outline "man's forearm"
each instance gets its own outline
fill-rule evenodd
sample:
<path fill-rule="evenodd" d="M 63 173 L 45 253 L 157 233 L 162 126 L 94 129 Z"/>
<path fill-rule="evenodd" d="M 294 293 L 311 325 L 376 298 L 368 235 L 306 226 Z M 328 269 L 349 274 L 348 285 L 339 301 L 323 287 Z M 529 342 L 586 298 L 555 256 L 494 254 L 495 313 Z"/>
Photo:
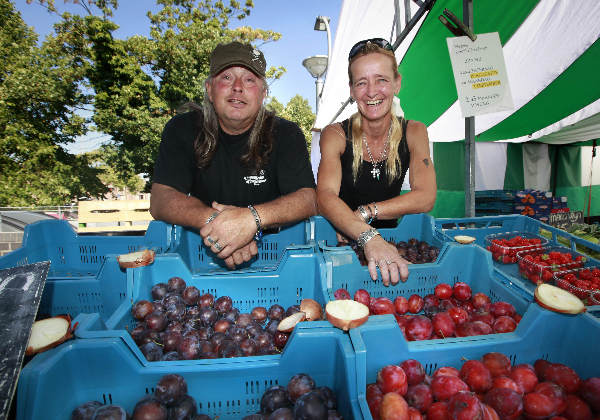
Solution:
<path fill-rule="evenodd" d="M 261 220 L 261 224 L 263 229 L 276 227 L 296 222 L 307 218 L 316 214 L 316 191 L 312 188 L 302 188 L 302 189 L 278 198 L 272 201 L 255 206 Z"/>
<path fill-rule="evenodd" d="M 206 220 L 215 210 L 207 206 L 200 200 L 194 197 L 189 196 L 169 187 L 159 184 L 154 184 L 152 188 L 150 208 L 150 213 L 155 219 L 164 221 L 168 223 L 186 226 L 200 227 L 204 224 Z"/>

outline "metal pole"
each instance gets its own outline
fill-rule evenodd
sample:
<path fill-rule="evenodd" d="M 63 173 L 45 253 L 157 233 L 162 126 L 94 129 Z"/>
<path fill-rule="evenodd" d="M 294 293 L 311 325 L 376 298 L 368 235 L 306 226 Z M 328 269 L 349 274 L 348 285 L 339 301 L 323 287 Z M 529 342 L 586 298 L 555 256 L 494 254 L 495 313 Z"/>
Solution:
<path fill-rule="evenodd" d="M 465 217 L 475 217 L 475 121 L 474 117 L 467 117 L 465 120 L 465 202 Z M 469 27 L 469 29 L 474 30 L 473 23 L 473 0 L 463 0 L 463 23 Z"/>
<path fill-rule="evenodd" d="M 327 58 L 328 56 L 327 66 L 330 64 L 331 60 L 331 34 L 330 29 L 329 22 L 328 18 L 324 17 L 323 20 L 324 24 L 326 28 L 327 37 L 328 49 L 328 53 Z"/>
<path fill-rule="evenodd" d="M 322 78 L 318 77 L 315 82 L 316 88 L 316 106 L 315 110 L 316 110 L 315 114 L 318 114 L 320 101 L 321 97 L 322 88 L 324 83 Z"/>

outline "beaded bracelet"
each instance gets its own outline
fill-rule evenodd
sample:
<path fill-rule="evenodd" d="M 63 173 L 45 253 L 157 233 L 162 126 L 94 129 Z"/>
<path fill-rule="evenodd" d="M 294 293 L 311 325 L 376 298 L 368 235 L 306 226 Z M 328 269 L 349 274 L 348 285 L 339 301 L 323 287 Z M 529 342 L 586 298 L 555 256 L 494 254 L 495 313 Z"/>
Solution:
<path fill-rule="evenodd" d="M 370 211 L 372 215 L 371 219 L 373 220 L 377 220 L 378 216 L 378 208 L 375 202 L 372 203 L 368 205 Z M 371 205 L 373 206 L 375 212 L 371 211 Z"/>

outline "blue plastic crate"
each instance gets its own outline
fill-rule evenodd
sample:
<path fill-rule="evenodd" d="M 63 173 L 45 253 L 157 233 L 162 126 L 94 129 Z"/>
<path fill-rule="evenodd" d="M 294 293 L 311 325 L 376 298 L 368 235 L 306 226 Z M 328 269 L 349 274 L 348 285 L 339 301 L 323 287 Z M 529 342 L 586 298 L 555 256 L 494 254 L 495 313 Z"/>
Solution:
<path fill-rule="evenodd" d="M 509 286 L 507 279 L 498 276 L 494 271 L 491 254 L 479 247 L 456 245 L 452 244 L 447 247 L 445 252 L 438 263 L 418 264 L 409 265 L 409 276 L 406 282 L 400 282 L 396 285 L 387 287 L 383 285 L 380 278 L 375 282 L 371 280 L 367 267 L 360 265 L 354 253 L 346 251 L 332 252 L 324 254 L 325 268 L 324 274 L 323 293 L 330 300 L 334 300 L 334 292 L 340 288 L 347 289 L 351 296 L 359 289 L 365 289 L 374 297 L 387 297 L 392 300 L 398 296 L 410 297 L 413 293 L 423 296 L 434 293 L 435 286 L 440 283 L 446 283 L 452 285 L 460 281 L 469 284 L 473 293 L 481 292 L 485 293 L 494 301 L 504 300 L 514 305 L 518 313 L 523 315 L 533 298 L 519 289 Z"/>
<path fill-rule="evenodd" d="M 54 316 L 67 313 L 73 318 L 82 313 L 97 313 L 98 318 L 106 320 L 111 316 L 126 297 L 127 283 L 126 272 L 119 267 L 116 255 L 106 255 L 105 261 L 97 275 L 73 278 L 50 279 L 46 281 L 38 311 L 39 317 Z"/>
<path fill-rule="evenodd" d="M 236 268 L 236 271 L 245 270 L 271 270 L 275 269 L 286 248 L 311 247 L 308 226 L 308 220 L 288 226 L 282 227 L 277 233 L 266 233 L 258 244 L 258 254 L 250 261 Z M 197 229 L 179 226 L 175 226 L 171 251 L 180 254 L 192 273 L 209 273 L 227 272 L 228 270 L 222 259 L 218 258 L 211 250 L 204 245 L 203 240 Z"/>
<path fill-rule="evenodd" d="M 426 214 L 410 214 L 402 217 L 399 222 L 397 228 L 383 228 L 378 230 L 383 238 L 387 240 L 396 242 L 407 241 L 411 238 L 415 238 L 421 241 L 425 241 L 430 245 L 440 248 L 440 256 L 445 246 L 445 239 L 443 235 L 435 229 L 434 218 Z M 323 252 L 345 250 L 353 252 L 350 246 L 338 247 L 335 228 L 330 224 L 328 220 L 321 216 L 316 216 L 310 218 L 311 224 L 311 237 L 316 243 L 319 249 Z"/>
<path fill-rule="evenodd" d="M 495 335 L 467 337 L 469 340 L 450 339 L 406 342 L 392 315 L 372 317 L 363 325 L 350 331 L 350 337 L 355 350 L 358 396 L 363 417 L 367 420 L 372 420 L 365 396 L 366 385 L 375 382 L 377 373 L 384 366 L 390 364 L 398 364 L 407 359 L 417 359 L 423 366 L 427 374 L 431 375 L 439 367 L 450 366 L 460 369 L 465 360 L 479 359 L 488 352 L 501 352 L 509 357 L 513 365 L 528 363 L 532 364 L 538 359 L 544 359 L 556 363 L 563 363 L 574 369 L 583 378 L 600 376 L 600 320 L 588 314 L 572 315 L 564 315 L 545 310 L 534 303 L 529 309 L 514 332 Z"/>
<path fill-rule="evenodd" d="M 449 241 L 454 241 L 454 235 L 469 235 L 476 238 L 475 245 L 486 248 L 486 239 L 492 235 L 499 235 L 510 232 L 516 234 L 520 232 L 532 234 L 541 237 L 545 237 L 549 239 L 548 245 L 566 246 L 579 255 L 577 246 L 583 247 L 595 252 L 600 252 L 600 244 L 596 244 L 529 217 L 518 215 L 511 215 L 507 216 L 498 216 L 451 219 L 440 218 L 435 220 L 436 229 Z M 494 268 L 504 281 L 521 289 L 529 295 L 533 296 L 535 285 L 521 278 L 517 263 L 509 264 L 504 264 L 494 261 Z M 585 254 L 587 260 L 585 267 L 600 265 L 599 261 Z M 600 310 L 592 312 L 600 315 Z"/>
<path fill-rule="evenodd" d="M 75 333 L 78 338 L 121 337 L 144 365 L 172 365 L 172 361 L 148 362 L 131 337 L 128 331 L 135 327 L 136 322 L 131 313 L 132 304 L 142 299 L 151 300 L 151 289 L 155 284 L 168 281 L 169 277 L 178 276 L 185 280 L 188 286 L 192 285 L 198 288 L 201 294 L 210 293 L 217 297 L 225 295 L 232 297 L 233 305 L 240 313 L 249 312 L 256 306 L 269 307 L 274 304 L 279 304 L 285 308 L 299 303 L 305 298 L 311 298 L 323 305 L 328 301 L 322 292 L 322 257 L 312 249 L 286 250 L 278 268 L 270 272 L 257 271 L 253 272 L 244 271 L 209 275 L 193 275 L 179 256 L 174 254 L 166 254 L 156 257 L 153 265 L 127 270 L 127 279 L 126 296 L 112 315 L 107 320 L 96 314 L 81 314 L 73 321 L 80 323 Z M 176 363 L 201 364 L 210 364 L 221 363 L 210 359 L 178 361 Z M 326 321 L 306 322 L 315 326 Z M 262 356 L 272 358 L 278 355 Z"/>
<path fill-rule="evenodd" d="M 347 419 L 362 419 L 357 399 L 354 353 L 348 335 L 333 327 L 325 325 L 321 328 L 305 328 L 301 326 L 295 330 L 280 358 L 265 360 L 250 358 L 238 358 L 237 363 L 216 363 L 211 365 L 143 366 L 119 338 L 79 340 L 71 341 L 36 357 L 22 369 L 18 385 L 17 408 L 17 420 L 68 419 L 73 409 L 86 401 L 97 400 L 103 403 L 120 405 L 131 414 L 137 401 L 154 392 L 154 386 L 163 375 L 173 373 L 184 376 L 188 386 L 188 394 L 197 401 L 199 412 L 221 420 L 236 420 L 260 410 L 260 400 L 265 390 L 275 384 L 286 385 L 290 378 L 297 373 L 306 373 L 312 376 L 317 386 L 329 386 L 336 394 L 339 412 Z"/>
<path fill-rule="evenodd" d="M 517 313 L 526 317 L 534 297 L 510 283 L 511 279 L 494 270 L 491 254 L 479 247 L 455 245 L 448 246 L 439 263 L 433 264 L 419 264 L 409 265 L 409 276 L 406 282 L 400 282 L 394 286 L 385 287 L 382 283 L 380 278 L 375 282 L 371 280 L 367 267 L 360 266 L 356 257 L 352 252 L 331 252 L 324 255 L 325 267 L 323 289 L 323 294 L 329 300 L 333 300 L 335 291 L 340 288 L 346 289 L 352 297 L 358 289 L 366 289 L 372 297 L 387 297 L 393 301 L 397 296 L 403 296 L 408 299 L 412 294 L 423 296 L 434 293 L 435 286 L 440 283 L 446 283 L 452 286 L 459 281 L 467 283 L 471 288 L 473 294 L 481 292 L 489 296 L 492 302 L 501 301 L 509 302 L 514 306 Z M 456 339 L 468 341 L 470 337 L 464 337 Z M 501 336 L 504 334 L 492 334 L 492 336 Z M 441 340 L 440 344 L 445 344 L 445 340 Z M 521 329 L 520 322 L 516 329 Z"/>
<path fill-rule="evenodd" d="M 151 221 L 144 236 L 122 236 L 78 235 L 69 223 L 64 220 L 43 220 L 25 226 L 22 247 L 0 258 L 0 269 L 29 264 L 41 261 L 52 261 L 48 275 L 48 280 L 54 280 L 88 278 L 96 275 L 108 254 L 121 254 L 133 252 L 142 249 L 152 249 L 159 253 L 166 251 L 170 244 L 172 232 L 172 226 L 160 221 Z"/>
<path fill-rule="evenodd" d="M 596 252 L 600 252 L 600 244 L 596 244 L 578 237 L 558 228 L 554 227 L 535 219 L 526 216 L 514 215 L 510 215 L 464 218 L 438 218 L 434 220 L 435 228 L 445 241 L 454 241 L 454 237 L 458 235 L 468 235 L 476 238 L 475 243 L 480 246 L 485 247 L 485 239 L 487 235 L 511 232 L 525 232 L 549 237 L 550 242 L 554 244 L 565 243 L 570 248 L 575 250 L 578 245 L 582 245 Z"/>

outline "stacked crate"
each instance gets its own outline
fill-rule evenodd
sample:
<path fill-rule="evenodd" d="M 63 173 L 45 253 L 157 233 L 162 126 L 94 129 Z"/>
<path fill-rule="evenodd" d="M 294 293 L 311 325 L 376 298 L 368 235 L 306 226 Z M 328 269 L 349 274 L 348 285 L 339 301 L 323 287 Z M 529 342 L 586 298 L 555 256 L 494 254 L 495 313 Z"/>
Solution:
<path fill-rule="evenodd" d="M 549 220 L 549 215 L 552 209 L 552 193 L 550 192 L 529 189 L 517 191 L 515 194 L 514 209 L 516 214 L 519 214 L 531 217 L 547 224 Z"/>
<path fill-rule="evenodd" d="M 515 197 L 514 191 L 510 190 L 484 190 L 475 192 L 475 216 L 488 216 L 513 214 Z"/>

